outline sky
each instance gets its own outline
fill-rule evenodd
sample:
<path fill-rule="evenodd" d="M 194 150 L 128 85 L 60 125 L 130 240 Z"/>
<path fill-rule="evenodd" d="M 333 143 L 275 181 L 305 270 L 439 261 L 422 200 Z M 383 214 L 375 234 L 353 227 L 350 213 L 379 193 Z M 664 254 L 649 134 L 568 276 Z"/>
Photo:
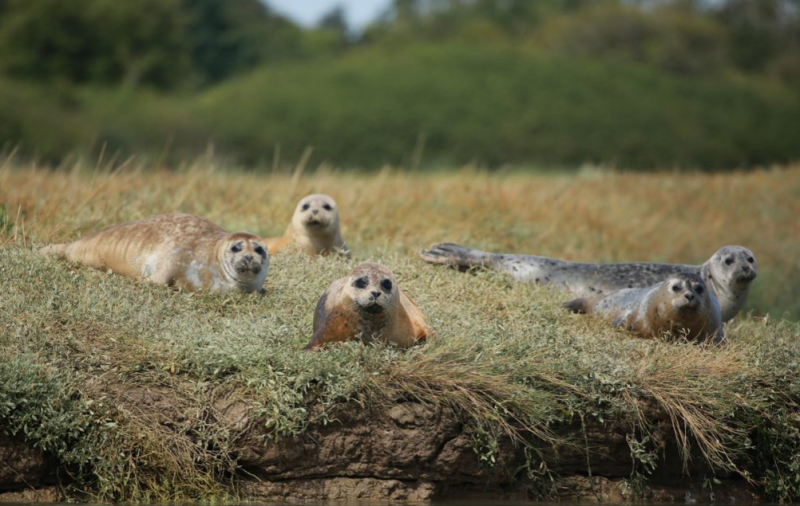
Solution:
<path fill-rule="evenodd" d="M 267 0 L 267 4 L 275 10 L 289 17 L 304 26 L 314 26 L 321 17 L 329 12 L 338 5 L 343 6 L 350 28 L 357 30 L 361 30 L 385 10 L 389 4 L 391 0 Z"/>

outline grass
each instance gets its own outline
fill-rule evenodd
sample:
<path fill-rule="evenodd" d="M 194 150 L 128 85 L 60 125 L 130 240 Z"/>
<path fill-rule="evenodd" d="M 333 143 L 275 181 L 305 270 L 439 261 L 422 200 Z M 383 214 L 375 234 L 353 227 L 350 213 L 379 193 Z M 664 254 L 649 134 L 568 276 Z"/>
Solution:
<path fill-rule="evenodd" d="M 332 417 L 330 408 L 350 399 L 382 406 L 403 397 L 439 404 L 455 411 L 476 434 L 476 451 L 491 466 L 499 436 L 524 446 L 557 442 L 555 429 L 573 419 L 629 420 L 632 457 L 642 462 L 641 479 L 653 468 L 652 407 L 662 409 L 686 451 L 719 468 L 736 471 L 762 486 L 775 499 L 800 498 L 800 419 L 800 333 L 797 307 L 800 167 L 789 167 L 729 175 L 665 174 L 648 176 L 589 170 L 570 175 L 492 174 L 472 169 L 429 175 L 388 170 L 367 177 L 323 168 L 310 175 L 283 173 L 262 175 L 223 169 L 207 159 L 178 170 L 146 169 L 131 161 L 120 170 L 78 164 L 53 170 L 7 162 L 0 168 L 0 204 L 6 205 L 0 234 L 0 419 L 9 432 L 21 434 L 56 458 L 75 479 L 72 491 L 107 500 L 177 500 L 236 496 L 237 467 L 229 449 L 243 429 L 229 414 L 241 407 L 279 438 L 303 433 L 308 423 Z M 653 260 L 701 263 L 721 244 L 738 243 L 754 248 L 761 265 L 750 312 L 728 325 L 729 346 L 723 348 L 634 339 L 598 321 L 566 313 L 559 306 L 568 296 L 539 287 L 515 284 L 488 271 L 471 276 L 424 264 L 413 256 L 417 248 L 439 240 L 450 240 L 494 250 L 537 253 L 581 260 Z M 35 246 L 68 239 L 102 226 L 175 209 L 204 215 L 230 229 L 244 229 L 267 236 L 282 233 L 297 200 L 311 191 L 331 194 L 341 206 L 345 238 L 354 252 L 354 259 L 275 256 L 265 296 L 192 294 L 149 285 L 38 256 Z M 310 338 L 313 306 L 328 284 L 367 259 L 386 263 L 428 316 L 437 338 L 431 344 L 406 352 L 351 343 L 311 354 L 300 351 Z"/>

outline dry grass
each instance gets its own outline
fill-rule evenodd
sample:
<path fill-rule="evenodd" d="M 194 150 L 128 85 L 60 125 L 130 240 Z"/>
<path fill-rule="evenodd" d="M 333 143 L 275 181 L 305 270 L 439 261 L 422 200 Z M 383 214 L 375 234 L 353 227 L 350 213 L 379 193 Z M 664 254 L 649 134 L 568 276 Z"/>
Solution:
<path fill-rule="evenodd" d="M 519 172 L 488 173 L 467 167 L 458 172 L 428 175 L 406 173 L 385 169 L 373 175 L 341 173 L 322 166 L 313 176 L 287 171 L 266 175 L 224 171 L 212 162 L 200 161 L 184 169 L 146 171 L 131 161 L 115 171 L 78 164 L 53 170 L 5 163 L 0 170 L 0 201 L 9 217 L 21 225 L 13 235 L 0 240 L 42 243 L 68 239 L 103 226 L 175 210 L 203 215 L 230 229 L 242 229 L 266 236 L 282 234 L 298 199 L 311 192 L 329 193 L 342 208 L 344 236 L 361 259 L 381 248 L 409 254 L 436 241 L 450 241 L 494 251 L 538 254 L 582 261 L 652 261 L 702 263 L 723 244 L 741 244 L 755 250 L 761 269 L 746 311 L 800 320 L 800 265 L 796 260 L 800 237 L 800 167 L 775 168 L 745 173 L 713 174 L 620 174 L 591 169 L 568 175 L 527 174 Z"/>
<path fill-rule="evenodd" d="M 713 467 L 734 470 L 763 482 L 774 498 L 798 497 L 800 482 L 790 471 L 800 457 L 796 403 L 800 398 L 800 329 L 779 316 L 797 317 L 800 166 L 728 175 L 629 175 L 588 170 L 572 175 L 491 174 L 468 168 L 452 173 L 425 175 L 386 170 L 366 176 L 321 169 L 314 174 L 223 172 L 211 163 L 200 162 L 181 171 L 145 170 L 132 163 L 115 172 L 78 166 L 51 170 L 7 163 L 0 170 L 0 201 L 7 211 L 0 215 L 0 285 L 0 419 L 50 451 L 78 474 L 91 477 L 84 488 L 105 499 L 191 499 L 233 493 L 229 481 L 235 468 L 226 451 L 243 429 L 225 421 L 223 399 L 239 402 L 277 437 L 300 434 L 311 420 L 328 417 L 329 407 L 350 399 L 379 403 L 407 397 L 448 406 L 492 437 L 507 437 L 521 445 L 554 440 L 554 429 L 574 416 L 632 421 L 632 437 L 651 430 L 653 406 L 666 414 L 687 458 L 699 457 Z M 534 286 L 512 284 L 505 277 L 484 271 L 471 276 L 421 263 L 414 254 L 418 248 L 443 239 L 495 250 L 536 253 L 582 260 L 655 260 L 700 263 L 722 244 L 739 243 L 755 249 L 761 270 L 750 309 L 773 316 L 732 321 L 726 332 L 732 343 L 725 348 L 635 339 L 592 319 L 566 313 L 560 306 L 567 295 Z M 331 194 L 341 206 L 345 237 L 354 252 L 355 259 L 275 256 L 265 297 L 181 293 L 40 257 L 32 247 L 48 242 L 66 240 L 102 226 L 173 210 L 202 214 L 230 229 L 243 229 L 267 236 L 282 233 L 297 200 L 311 191 Z M 425 312 L 438 338 L 430 344 L 408 352 L 351 343 L 311 354 L 300 351 L 310 337 L 313 305 L 329 283 L 368 258 L 387 264 Z M 162 423 L 172 416 L 162 403 L 141 412 L 129 399 L 142 388 L 168 391 L 184 417 L 179 424 Z M 53 421 L 29 434 L 29 418 L 46 416 Z"/>

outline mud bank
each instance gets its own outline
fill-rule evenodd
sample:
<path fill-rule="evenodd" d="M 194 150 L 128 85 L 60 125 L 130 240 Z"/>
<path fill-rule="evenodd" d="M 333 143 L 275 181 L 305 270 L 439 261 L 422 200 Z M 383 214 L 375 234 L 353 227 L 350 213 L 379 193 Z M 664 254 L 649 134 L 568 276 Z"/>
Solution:
<path fill-rule="evenodd" d="M 653 421 L 652 455 L 657 455 L 656 469 L 649 474 L 642 463 L 634 461 L 628 439 L 631 429 L 623 420 L 614 423 L 585 420 L 553 428 L 565 443 L 556 448 L 542 445 L 539 452 L 524 452 L 506 439 L 481 459 L 471 430 L 451 411 L 430 405 L 406 402 L 379 409 L 348 402 L 331 412 L 334 421 L 310 425 L 302 437 L 265 444 L 267 433 L 263 421 L 250 417 L 250 412 L 240 404 L 220 406 L 218 422 L 237 428 L 238 435 L 230 449 L 240 468 L 232 481 L 242 499 L 283 501 L 364 499 L 425 501 L 460 498 L 512 499 L 562 499 L 617 502 L 635 499 L 672 502 L 697 501 L 752 503 L 760 500 L 758 488 L 739 477 L 710 469 L 698 458 L 693 458 L 685 469 L 669 420 L 654 410 L 648 418 Z M 20 440 L 0 435 L 0 502 L 48 502 L 64 498 L 66 474 L 59 471 L 59 464 Z M 168 399 L 157 392 L 148 392 L 138 399 L 156 406 Z M 490 465 L 489 453 L 496 463 Z"/>

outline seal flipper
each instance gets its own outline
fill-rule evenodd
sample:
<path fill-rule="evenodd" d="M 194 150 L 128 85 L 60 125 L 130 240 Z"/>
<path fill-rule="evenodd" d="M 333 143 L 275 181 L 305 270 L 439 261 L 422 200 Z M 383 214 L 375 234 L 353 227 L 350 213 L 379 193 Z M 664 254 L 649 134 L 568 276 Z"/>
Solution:
<path fill-rule="evenodd" d="M 326 322 L 325 306 L 328 298 L 328 293 L 326 290 L 320 298 L 316 307 L 313 320 L 313 329 L 314 333 L 311 340 L 304 348 L 304 350 L 308 350 L 320 348 L 324 344 L 323 339 L 324 330 Z"/>
<path fill-rule="evenodd" d="M 39 249 L 39 253 L 43 255 L 53 255 L 59 258 L 66 258 L 66 251 L 69 244 L 55 244 L 46 246 Z"/>
<path fill-rule="evenodd" d="M 326 344 L 332 342 L 343 342 L 351 340 L 355 334 L 352 323 L 346 314 L 338 307 L 330 310 L 326 312 L 326 306 L 330 289 L 324 293 L 318 302 L 314 317 L 314 333 L 311 340 L 304 349 L 309 350 L 321 348 Z"/>
<path fill-rule="evenodd" d="M 582 298 L 578 298 L 571 301 L 564 303 L 563 306 L 571 311 L 571 312 L 579 314 L 587 314 L 589 309 L 588 304 L 589 303 L 588 299 Z"/>
<path fill-rule="evenodd" d="M 479 250 L 464 247 L 454 243 L 435 243 L 426 250 L 420 250 L 419 257 L 424 261 L 429 263 L 454 267 L 460 270 L 465 271 L 471 268 L 487 267 L 490 263 L 490 257 L 491 255 Z"/>

